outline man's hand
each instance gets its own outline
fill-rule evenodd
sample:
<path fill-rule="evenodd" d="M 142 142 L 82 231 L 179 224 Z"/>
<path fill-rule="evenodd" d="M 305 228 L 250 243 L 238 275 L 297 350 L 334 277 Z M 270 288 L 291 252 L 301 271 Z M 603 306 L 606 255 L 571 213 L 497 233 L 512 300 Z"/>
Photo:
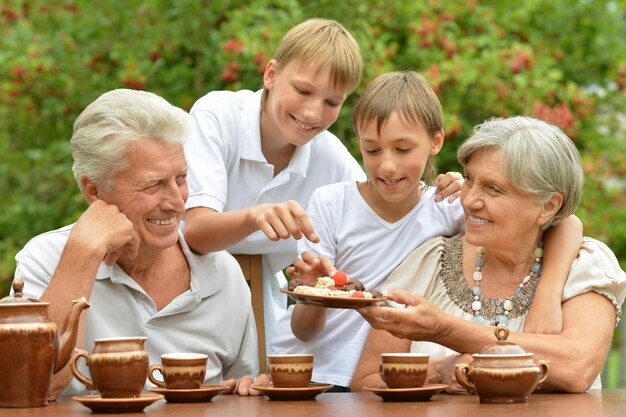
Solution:
<path fill-rule="evenodd" d="M 223 380 L 220 384 L 228 388 L 220 394 L 224 395 L 229 395 L 234 393 L 236 389 L 237 385 L 237 381 L 235 378 L 231 378 L 227 380 Z"/>
<path fill-rule="evenodd" d="M 126 253 L 130 259 L 134 259 L 137 255 L 139 248 L 140 240 L 131 221 L 114 205 L 109 204 L 101 200 L 95 200 L 79 218 L 70 235 L 70 239 L 80 243 L 86 247 L 91 247 L 102 254 L 102 258 L 108 266 L 115 263 L 122 253 Z"/>
<path fill-rule="evenodd" d="M 270 377 L 266 374 L 261 374 L 253 381 L 252 376 L 248 375 L 241 378 L 233 392 L 241 396 L 257 396 L 261 394 L 260 392 L 250 387 L 256 384 L 270 384 Z"/>

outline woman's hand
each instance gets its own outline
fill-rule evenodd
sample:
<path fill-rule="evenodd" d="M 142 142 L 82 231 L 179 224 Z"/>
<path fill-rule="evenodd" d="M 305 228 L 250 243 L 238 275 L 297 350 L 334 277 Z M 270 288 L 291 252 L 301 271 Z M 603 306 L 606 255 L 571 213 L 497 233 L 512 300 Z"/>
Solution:
<path fill-rule="evenodd" d="M 428 341 L 437 342 L 437 337 L 446 334 L 449 324 L 448 316 L 432 303 L 423 297 L 412 294 L 403 290 L 389 290 L 388 299 L 397 303 L 406 305 L 404 309 L 374 306 L 361 308 L 357 310 L 370 324 L 374 328 L 387 331 L 398 338 L 420 341 Z"/>

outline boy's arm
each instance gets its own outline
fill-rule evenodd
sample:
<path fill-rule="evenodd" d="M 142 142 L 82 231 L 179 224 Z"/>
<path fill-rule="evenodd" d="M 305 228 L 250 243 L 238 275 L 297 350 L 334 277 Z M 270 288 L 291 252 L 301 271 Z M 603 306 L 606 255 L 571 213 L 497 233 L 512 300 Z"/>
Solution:
<path fill-rule="evenodd" d="M 532 304 L 525 321 L 524 332 L 529 333 L 560 334 L 562 330 L 563 322 L 563 315 L 561 307 L 561 300 L 563 289 L 567 280 L 572 263 L 578 256 L 582 240 L 582 222 L 575 215 L 571 215 L 556 226 L 549 228 L 545 235 L 544 242 L 544 262 L 541 275 Z"/>
<path fill-rule="evenodd" d="M 212 209 L 204 207 L 196 207 L 186 211 L 184 233 L 186 241 L 195 252 L 200 253 L 208 253 L 226 249 L 236 244 L 258 229 L 255 223 L 252 221 L 253 217 L 247 214 L 250 208 L 229 212 L 217 212 Z"/>
<path fill-rule="evenodd" d="M 294 335 L 300 340 L 305 342 L 311 340 L 324 329 L 326 321 L 327 309 L 323 307 L 297 303 L 294 308 L 291 319 L 291 329 Z M 294 260 L 294 266 L 287 268 L 287 275 L 292 279 L 300 279 L 304 285 L 315 286 L 318 277 L 329 276 L 333 276 L 336 270 L 328 258 L 321 256 L 316 256 L 308 252 L 302 252 L 301 258 Z"/>
<path fill-rule="evenodd" d="M 331 190 L 323 188 L 314 192 L 309 203 L 308 211 L 321 241 L 315 245 L 307 241 L 298 241 L 298 251 L 301 257 L 294 260 L 293 267 L 287 269 L 287 275 L 291 278 L 298 278 L 306 285 L 315 286 L 318 277 L 328 276 L 332 278 L 337 270 L 335 265 L 337 250 L 334 235 L 336 228 L 337 214 L 340 210 L 336 205 L 338 201 L 344 200 Z M 295 337 L 303 341 L 309 341 L 321 332 L 325 328 L 327 311 L 325 307 L 314 306 L 297 303 L 293 311 L 291 319 L 291 329 Z"/>
<path fill-rule="evenodd" d="M 308 215 L 298 202 L 291 200 L 283 203 L 273 204 L 262 204 L 228 212 L 217 212 L 212 209 L 204 207 L 197 207 L 187 210 L 185 217 L 185 239 L 193 250 L 199 253 L 206 253 L 226 249 L 236 244 L 257 230 L 262 230 L 270 240 L 275 241 L 292 237 L 298 240 L 304 237 L 313 242 L 319 241 Z"/>
<path fill-rule="evenodd" d="M 291 279 L 299 279 L 303 285 L 311 286 L 315 286 L 319 277 L 333 277 L 337 270 L 329 259 L 325 256 L 318 256 L 307 251 L 303 251 L 300 258 L 295 258 L 293 265 L 286 268 L 286 274 Z"/>
<path fill-rule="evenodd" d="M 326 322 L 327 308 L 325 307 L 297 303 L 294 308 L 291 319 L 291 329 L 295 337 L 304 342 L 310 341 L 324 329 Z"/>
<path fill-rule="evenodd" d="M 258 230 L 262 230 L 269 239 L 275 241 L 292 237 L 298 239 L 304 236 L 308 239 L 315 239 L 315 232 L 309 222 L 307 213 L 297 201 L 287 201 L 270 204 L 260 204 L 229 211 L 221 211 L 228 200 L 228 184 L 242 187 L 246 186 L 245 178 L 229 178 L 227 162 L 233 155 L 229 145 L 238 140 L 235 132 L 223 127 L 235 122 L 231 113 L 223 103 L 218 103 L 220 95 L 213 95 L 189 113 L 192 119 L 191 126 L 183 145 L 189 168 L 188 175 L 189 193 L 200 199 L 191 201 L 193 206 L 186 211 L 184 232 L 185 238 L 192 249 L 198 253 L 207 253 L 230 248 Z M 267 242 L 260 240 L 261 245 Z"/>
<path fill-rule="evenodd" d="M 434 185 L 436 188 L 436 193 L 435 200 L 439 202 L 445 200 L 443 199 L 448 198 L 448 202 L 452 203 L 455 200 L 460 197 L 460 192 L 464 181 L 463 174 L 456 172 L 448 172 L 445 174 L 439 174 L 436 179 Z"/>

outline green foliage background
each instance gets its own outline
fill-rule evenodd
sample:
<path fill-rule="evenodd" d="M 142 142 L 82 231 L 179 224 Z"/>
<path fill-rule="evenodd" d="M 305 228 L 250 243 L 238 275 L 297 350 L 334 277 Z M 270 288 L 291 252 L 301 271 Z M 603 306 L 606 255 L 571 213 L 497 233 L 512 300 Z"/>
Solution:
<path fill-rule="evenodd" d="M 585 234 L 606 241 L 626 267 L 626 90 L 626 0 L 527 0 L 523 2 L 503 0 L 428 0 L 424 1 L 330 0 L 218 0 L 125 0 L 78 1 L 5 0 L 0 7 L 0 293 L 4 293 L 14 272 L 14 254 L 34 235 L 74 221 L 86 206 L 72 178 L 69 142 L 73 120 L 85 106 L 103 92 L 122 87 L 151 90 L 187 110 L 198 97 L 213 89 L 259 89 L 262 85 L 261 72 L 285 31 L 308 17 L 331 17 L 343 23 L 359 41 L 366 64 L 362 84 L 346 103 L 333 130 L 358 157 L 350 120 L 353 103 L 365 84 L 380 73 L 398 69 L 420 71 L 428 78 L 440 97 L 445 113 L 447 143 L 438 158 L 440 171 L 459 170 L 454 157 L 456 148 L 476 124 L 491 116 L 529 114 L 557 123 L 570 135 L 583 155 L 587 180 L 582 204 L 576 214 L 584 221 Z"/>

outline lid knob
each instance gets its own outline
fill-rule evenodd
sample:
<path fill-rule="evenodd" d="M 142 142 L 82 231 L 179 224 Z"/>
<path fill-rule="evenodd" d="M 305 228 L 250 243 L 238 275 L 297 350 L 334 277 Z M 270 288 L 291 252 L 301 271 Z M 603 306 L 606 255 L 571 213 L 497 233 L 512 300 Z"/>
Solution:
<path fill-rule="evenodd" d="M 507 326 L 502 324 L 499 324 L 495 329 L 494 331 L 495 335 L 499 342 L 500 341 L 506 341 L 509 335 L 509 330 Z"/>
<path fill-rule="evenodd" d="M 23 295 L 24 282 L 22 278 L 18 277 L 16 277 L 13 281 L 12 286 L 14 294 L 14 297 L 19 298 L 17 297 L 22 297 Z"/>
<path fill-rule="evenodd" d="M 497 339 L 496 343 L 491 344 L 486 347 L 480 352 L 481 354 L 498 355 L 527 354 L 527 352 L 520 346 L 514 343 L 507 341 L 510 331 L 506 325 L 500 324 L 494 328 L 494 334 Z"/>
<path fill-rule="evenodd" d="M 4 305 L 9 304 L 39 303 L 39 300 L 23 296 L 23 291 L 25 283 L 21 277 L 16 277 L 13 281 L 12 285 L 13 295 L 8 296 L 0 299 L 0 304 Z"/>

